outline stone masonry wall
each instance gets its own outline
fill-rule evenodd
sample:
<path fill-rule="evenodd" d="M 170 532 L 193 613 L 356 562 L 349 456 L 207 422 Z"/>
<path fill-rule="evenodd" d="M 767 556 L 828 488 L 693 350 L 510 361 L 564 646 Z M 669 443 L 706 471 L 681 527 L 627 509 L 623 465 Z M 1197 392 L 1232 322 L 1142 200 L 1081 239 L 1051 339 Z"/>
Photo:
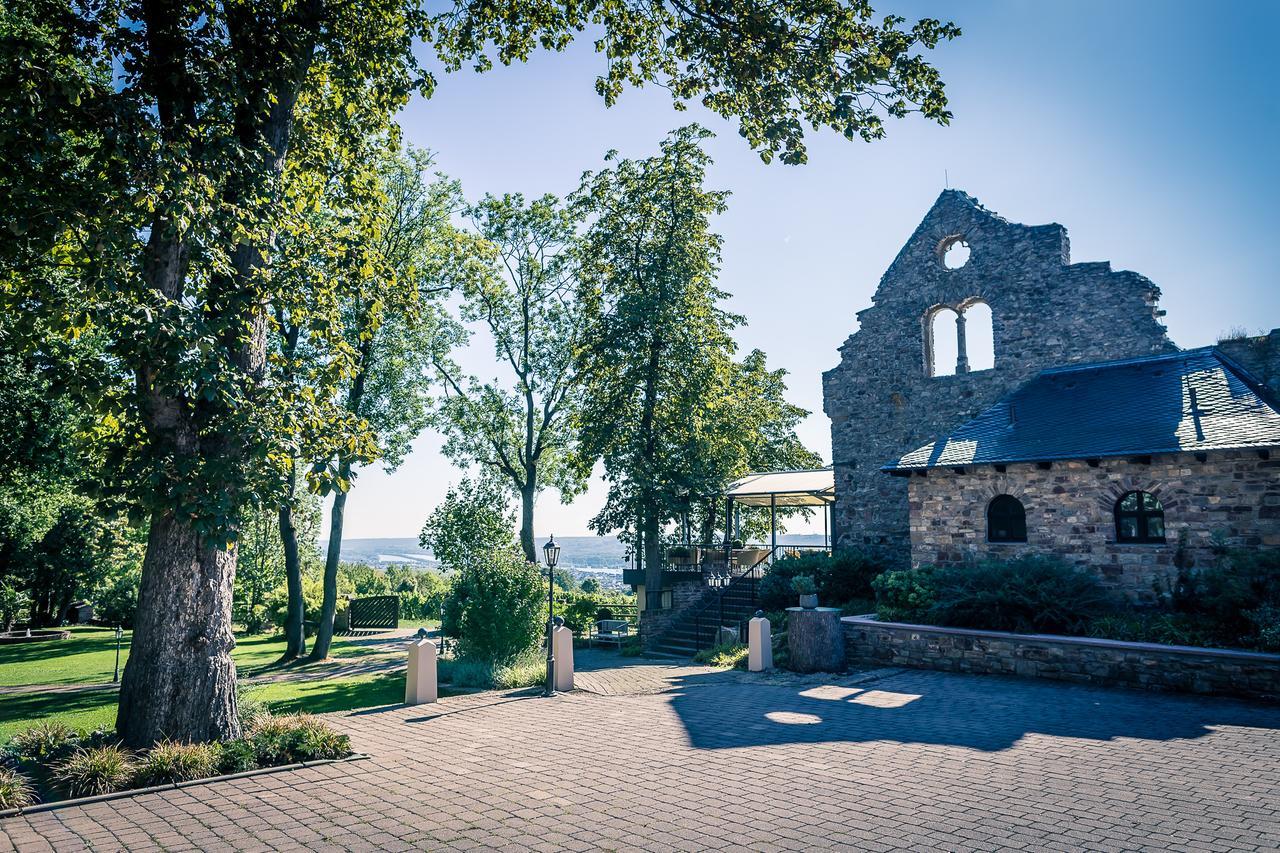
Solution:
<path fill-rule="evenodd" d="M 1211 538 L 1216 534 L 1233 547 L 1280 547 L 1280 456 L 1254 451 L 1219 451 L 1205 454 L 1202 461 L 1193 454 L 1155 456 L 1149 464 L 1120 459 L 1098 461 L 1095 467 L 1084 461 L 1054 462 L 1046 471 L 1034 463 L 968 467 L 963 469 L 930 469 L 926 476 L 910 476 L 911 564 L 960 562 L 989 556 L 1006 558 L 1031 552 L 1050 553 L 1097 571 L 1103 581 L 1141 603 L 1154 603 L 1176 578 L 1179 564 L 1188 567 L 1207 565 L 1212 558 Z M 1112 508 L 1122 493 L 1135 489 L 1152 492 L 1163 504 L 1166 533 L 1165 544 L 1117 544 Z M 1027 516 L 1027 543 L 987 543 L 986 508 L 998 494 L 1010 494 L 1022 502 Z"/>
<path fill-rule="evenodd" d="M 639 626 L 643 645 L 647 649 L 660 640 L 663 634 L 692 609 L 708 600 L 713 592 L 705 583 L 700 575 L 695 579 L 683 580 L 669 577 L 664 580 L 664 588 L 671 590 L 671 606 L 667 608 L 645 607 L 639 612 Z M 638 591 L 639 598 L 643 601 L 645 588 L 641 587 Z"/>
<path fill-rule="evenodd" d="M 880 622 L 862 617 L 844 618 L 846 661 L 851 666 L 900 666 L 956 672 L 1027 676 L 1083 683 L 1271 699 L 1280 698 L 1280 655 L 1230 650 L 1206 649 L 1081 638 L 1018 634 Z"/>
<path fill-rule="evenodd" d="M 880 473 L 880 466 L 956 427 L 1044 368 L 1174 351 L 1158 319 L 1158 287 L 1138 273 L 1113 271 L 1108 263 L 1070 263 L 1067 233 L 1061 225 L 1027 226 L 1012 223 L 986 210 L 963 191 L 944 191 L 882 278 L 871 307 L 858 313 L 859 329 L 841 346 L 841 364 L 824 374 L 824 409 L 830 418 L 837 501 L 832 515 L 836 546 L 865 548 L 892 562 L 904 565 L 910 550 L 906 481 Z M 995 365 L 992 369 L 932 378 L 927 368 L 928 330 L 933 313 L 945 306 L 961 310 L 977 301 L 986 302 L 992 313 Z M 942 265 L 941 250 L 953 237 L 963 237 L 972 251 L 968 263 L 957 270 Z"/>

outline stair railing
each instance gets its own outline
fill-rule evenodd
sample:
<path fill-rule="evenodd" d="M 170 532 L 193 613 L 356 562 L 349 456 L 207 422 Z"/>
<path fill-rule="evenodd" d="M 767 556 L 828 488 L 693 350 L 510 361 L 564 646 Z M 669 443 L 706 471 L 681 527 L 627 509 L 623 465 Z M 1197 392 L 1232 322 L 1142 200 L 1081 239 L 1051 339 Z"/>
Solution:
<path fill-rule="evenodd" d="M 728 583 L 721 587 L 717 595 L 694 612 L 694 635 L 695 653 L 702 650 L 702 625 L 704 615 L 714 607 L 718 611 L 717 630 L 724 625 L 724 608 L 725 598 L 728 593 L 746 586 L 750 581 L 751 605 L 753 610 L 757 604 L 757 581 L 764 576 L 767 565 L 760 563 L 731 578 Z"/>

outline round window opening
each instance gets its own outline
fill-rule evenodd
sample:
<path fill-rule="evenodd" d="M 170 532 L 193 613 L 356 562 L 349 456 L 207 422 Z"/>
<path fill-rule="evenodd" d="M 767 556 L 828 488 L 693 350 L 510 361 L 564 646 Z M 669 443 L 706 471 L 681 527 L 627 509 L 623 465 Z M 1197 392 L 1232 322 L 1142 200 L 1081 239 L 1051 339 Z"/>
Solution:
<path fill-rule="evenodd" d="M 951 270 L 960 269 L 968 263 L 971 253 L 969 245 L 962 236 L 953 236 L 945 239 L 939 246 L 939 256 L 944 267 Z"/>

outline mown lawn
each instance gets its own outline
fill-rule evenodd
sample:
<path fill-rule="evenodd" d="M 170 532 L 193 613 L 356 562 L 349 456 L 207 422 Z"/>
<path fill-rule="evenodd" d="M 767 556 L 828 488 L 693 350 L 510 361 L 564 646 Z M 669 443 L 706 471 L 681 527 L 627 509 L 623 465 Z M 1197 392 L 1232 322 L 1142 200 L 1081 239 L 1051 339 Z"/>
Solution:
<path fill-rule="evenodd" d="M 404 702 L 404 673 L 398 672 L 325 679 L 319 673 L 314 680 L 277 682 L 246 687 L 243 694 L 245 699 L 263 702 L 271 711 L 325 713 L 382 706 Z M 117 689 L 110 688 L 69 693 L 36 693 L 0 695 L 0 745 L 13 734 L 45 720 L 58 720 L 74 728 L 114 727 L 116 711 Z M 441 695 L 447 695 L 447 688 L 442 688 Z"/>
<path fill-rule="evenodd" d="M 73 627 L 70 639 L 0 646 L 0 687 L 40 684 L 65 685 L 103 683 L 112 680 L 115 659 L 115 641 L 113 629 L 94 627 Z M 242 677 L 257 674 L 269 668 L 282 654 L 284 646 L 283 637 L 266 635 L 238 637 L 233 656 Z M 379 649 L 355 644 L 344 638 L 335 638 L 330 655 L 336 658 L 361 656 L 378 653 Z M 125 631 L 122 638 L 120 663 L 122 670 L 128 655 L 131 632 Z"/>

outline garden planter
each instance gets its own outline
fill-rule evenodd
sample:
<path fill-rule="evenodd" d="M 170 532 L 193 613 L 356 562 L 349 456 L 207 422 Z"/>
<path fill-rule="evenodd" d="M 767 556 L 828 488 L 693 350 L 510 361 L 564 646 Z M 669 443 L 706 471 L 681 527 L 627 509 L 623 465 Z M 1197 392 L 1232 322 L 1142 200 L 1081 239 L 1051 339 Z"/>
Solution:
<path fill-rule="evenodd" d="M 801 608 L 809 610 L 817 608 L 818 604 L 818 597 L 816 593 L 812 594 L 799 595 L 799 604 Z"/>

